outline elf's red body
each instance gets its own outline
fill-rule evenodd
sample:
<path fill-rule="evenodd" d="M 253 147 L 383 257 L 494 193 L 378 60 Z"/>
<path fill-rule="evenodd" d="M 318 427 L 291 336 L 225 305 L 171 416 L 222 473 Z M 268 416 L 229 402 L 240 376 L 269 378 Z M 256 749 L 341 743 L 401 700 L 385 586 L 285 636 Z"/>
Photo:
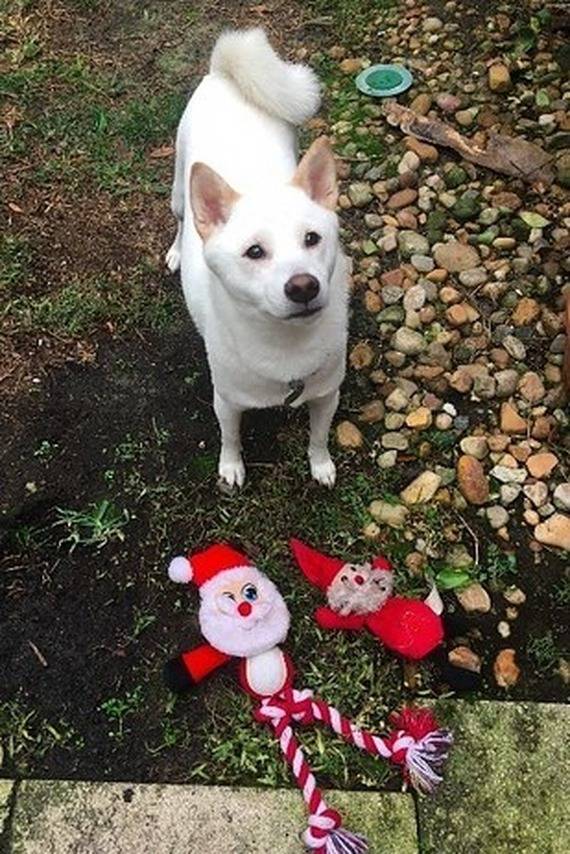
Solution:
<path fill-rule="evenodd" d="M 423 601 L 401 597 L 391 597 L 378 612 L 367 615 L 351 615 L 344 617 L 324 606 L 317 609 L 315 616 L 319 625 L 324 628 L 356 631 L 366 628 L 382 642 L 391 651 L 408 659 L 421 660 L 443 641 L 443 629 L 441 620 Z"/>
<path fill-rule="evenodd" d="M 392 596 L 381 603 L 377 610 L 367 613 L 354 613 L 343 615 L 329 606 L 319 607 L 315 613 L 316 622 L 324 629 L 356 631 L 367 629 L 391 651 L 407 659 L 420 660 L 429 654 L 442 642 L 444 635 L 441 617 L 424 601 L 397 596 Z M 322 554 L 298 540 L 294 539 L 291 543 L 292 551 L 304 575 L 314 584 L 326 592 L 331 584 L 349 565 L 337 558 L 332 558 Z M 379 557 L 373 560 L 374 569 L 387 573 L 393 573 L 387 558 Z"/>

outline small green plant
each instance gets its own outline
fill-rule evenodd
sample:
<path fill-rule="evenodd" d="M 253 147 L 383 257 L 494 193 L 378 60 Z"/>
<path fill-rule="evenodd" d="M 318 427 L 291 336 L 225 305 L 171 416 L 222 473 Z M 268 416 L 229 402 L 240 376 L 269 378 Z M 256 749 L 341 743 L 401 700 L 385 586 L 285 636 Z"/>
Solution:
<path fill-rule="evenodd" d="M 478 572 L 478 576 L 480 580 L 489 582 L 492 587 L 499 587 L 503 585 L 511 575 L 517 574 L 517 559 L 514 553 L 502 551 L 496 543 L 491 543 L 488 548 L 485 562 Z"/>
<path fill-rule="evenodd" d="M 542 636 L 536 637 L 528 641 L 527 646 L 527 652 L 529 656 L 535 663 L 538 673 L 545 674 L 553 671 L 556 666 L 560 653 L 557 647 L 552 631 L 549 631 Z"/>
<path fill-rule="evenodd" d="M 58 518 L 54 526 L 60 526 L 66 529 L 67 535 L 60 541 L 60 545 L 69 544 L 70 554 L 78 545 L 87 546 L 93 546 L 98 549 L 102 548 L 112 541 L 124 541 L 124 528 L 130 519 L 127 510 L 120 510 L 108 500 L 105 499 L 97 503 L 90 504 L 86 510 L 69 510 L 57 508 Z"/>
<path fill-rule="evenodd" d="M 146 613 L 142 610 L 137 608 L 135 610 L 131 639 L 135 640 L 149 627 L 156 622 L 157 617 L 153 614 Z"/>
<path fill-rule="evenodd" d="M 513 57 L 518 58 L 535 50 L 537 46 L 539 37 L 542 31 L 550 24 L 551 18 L 550 12 L 546 9 L 540 9 L 536 15 L 531 16 L 529 22 L 520 22 L 517 26 L 517 32 L 514 47 L 511 53 Z"/>
<path fill-rule="evenodd" d="M 41 461 L 46 463 L 52 460 L 59 448 L 57 443 L 46 440 L 42 440 L 34 452 L 34 457 L 38 458 Z"/>
<path fill-rule="evenodd" d="M 139 685 L 122 697 L 111 697 L 100 704 L 99 708 L 106 716 L 112 728 L 108 733 L 110 737 L 116 740 L 121 741 L 126 733 L 125 724 L 125 720 L 137 712 L 142 708 L 143 694 L 142 686 Z"/>
<path fill-rule="evenodd" d="M 562 606 L 566 606 L 570 605 L 570 575 L 565 575 L 559 584 L 555 585 L 552 591 L 552 597 L 557 605 Z"/>

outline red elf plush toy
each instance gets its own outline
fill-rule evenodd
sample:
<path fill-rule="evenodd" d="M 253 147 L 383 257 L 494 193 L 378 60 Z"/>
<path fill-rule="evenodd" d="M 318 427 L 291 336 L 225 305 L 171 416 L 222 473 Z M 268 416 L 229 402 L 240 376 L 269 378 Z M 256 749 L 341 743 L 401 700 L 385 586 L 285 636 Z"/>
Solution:
<path fill-rule="evenodd" d="M 298 690 L 293 687 L 293 668 L 289 657 L 279 647 L 287 635 L 290 618 L 285 602 L 274 584 L 241 553 L 226 545 L 215 545 L 196 554 L 175 558 L 170 564 L 169 575 L 172 580 L 185 583 L 192 581 L 199 586 L 201 600 L 199 614 L 200 627 L 208 643 L 186 652 L 166 664 L 165 675 L 169 686 L 176 691 L 187 690 L 233 658 L 239 660 L 241 686 L 256 699 L 254 718 L 272 728 L 304 798 L 309 813 L 308 826 L 302 838 L 308 849 L 326 854 L 362 854 L 368 850 L 365 838 L 341 828 L 341 816 L 326 804 L 296 737 L 293 727 L 318 722 L 326 725 L 347 741 L 376 756 L 388 759 L 402 768 L 405 780 L 422 792 L 433 792 L 441 781 L 440 772 L 452 743 L 451 732 L 440 730 L 430 710 L 406 709 L 393 718 L 394 729 L 387 735 L 381 736 L 360 729 L 323 700 L 315 698 L 310 690 Z"/>
<path fill-rule="evenodd" d="M 367 628 L 391 651 L 407 659 L 420 660 L 430 653 L 443 641 L 443 627 L 441 617 L 441 601 L 436 591 L 424 601 L 392 595 L 393 589 L 393 569 L 385 557 L 375 557 L 371 563 L 355 564 L 324 555 L 297 539 L 291 539 L 290 545 L 294 556 L 302 572 L 309 581 L 326 592 L 328 607 L 322 606 L 315 613 L 316 620 L 322 628 L 358 631 Z"/>

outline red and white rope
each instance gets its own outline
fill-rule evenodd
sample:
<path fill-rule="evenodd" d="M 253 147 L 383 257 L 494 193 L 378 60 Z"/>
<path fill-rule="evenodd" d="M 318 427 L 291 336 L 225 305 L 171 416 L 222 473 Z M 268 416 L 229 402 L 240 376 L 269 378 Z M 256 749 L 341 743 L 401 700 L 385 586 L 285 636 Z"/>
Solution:
<path fill-rule="evenodd" d="M 434 791 L 441 779 L 438 772 L 447 757 L 453 738 L 448 731 L 438 729 L 431 712 L 424 710 L 406 710 L 396 718 L 397 728 L 385 738 L 356 726 L 336 709 L 320 699 L 314 699 L 311 691 L 288 688 L 276 695 L 263 700 L 254 713 L 256 719 L 272 726 L 279 741 L 282 752 L 292 770 L 309 811 L 308 827 L 304 835 L 304 840 L 308 848 L 325 853 L 339 851 L 363 852 L 367 850 L 365 841 L 360 837 L 340 830 L 341 819 L 339 814 L 328 807 L 318 787 L 314 776 L 293 731 L 292 724 L 308 725 L 316 721 L 325 724 L 350 743 L 365 751 L 404 766 L 404 775 L 421 791 Z"/>

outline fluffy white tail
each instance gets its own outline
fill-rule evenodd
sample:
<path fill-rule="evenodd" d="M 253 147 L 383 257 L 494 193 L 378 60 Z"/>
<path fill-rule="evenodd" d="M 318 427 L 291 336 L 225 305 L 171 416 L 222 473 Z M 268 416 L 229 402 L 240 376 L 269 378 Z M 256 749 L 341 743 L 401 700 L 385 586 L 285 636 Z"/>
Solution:
<path fill-rule="evenodd" d="M 239 31 L 231 31 L 221 35 L 214 48 L 211 59 L 210 71 L 224 76 L 234 81 L 245 98 L 268 113 L 296 125 L 300 124 L 315 114 L 320 104 L 320 89 L 317 77 L 306 65 L 288 63 L 280 59 L 271 46 L 262 27 Z"/>

